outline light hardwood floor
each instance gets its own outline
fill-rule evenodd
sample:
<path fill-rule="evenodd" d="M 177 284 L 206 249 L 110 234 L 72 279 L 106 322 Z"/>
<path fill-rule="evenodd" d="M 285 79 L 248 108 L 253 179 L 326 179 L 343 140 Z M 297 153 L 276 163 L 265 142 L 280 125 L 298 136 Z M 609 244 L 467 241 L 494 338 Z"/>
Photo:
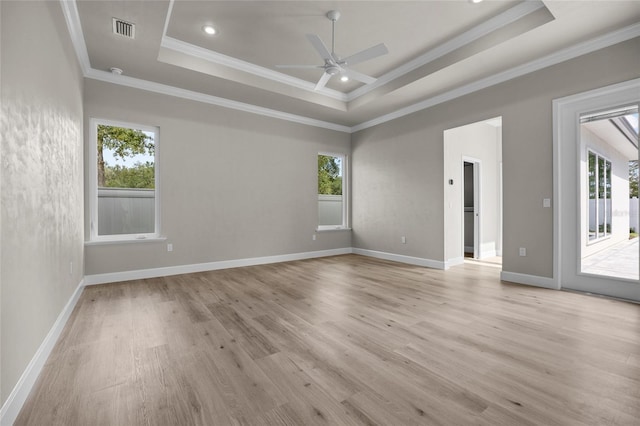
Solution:
<path fill-rule="evenodd" d="M 499 269 L 468 264 L 441 271 L 350 255 L 87 287 L 15 425 L 327 425 L 640 425 L 640 305 L 566 292 L 553 291 L 500 282 Z"/>

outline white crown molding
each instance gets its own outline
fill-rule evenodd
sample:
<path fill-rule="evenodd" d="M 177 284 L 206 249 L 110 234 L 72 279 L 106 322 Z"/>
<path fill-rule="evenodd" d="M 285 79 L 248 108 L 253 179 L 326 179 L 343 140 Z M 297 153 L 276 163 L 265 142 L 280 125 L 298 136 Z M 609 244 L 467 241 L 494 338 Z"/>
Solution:
<path fill-rule="evenodd" d="M 595 51 L 640 36 L 640 22 L 623 28 L 605 35 L 580 43 L 527 63 L 476 81 L 395 111 L 351 127 L 351 133 L 365 129 L 405 116 L 483 89 L 524 75 Z"/>
<path fill-rule="evenodd" d="M 320 94 L 343 102 L 347 102 L 347 94 L 325 87 L 319 90 L 315 90 L 315 84 L 305 80 L 293 77 L 283 73 L 279 72 L 241 60 L 194 45 L 165 35 L 162 39 L 161 43 L 161 47 L 179 52 L 212 63 L 224 66 L 248 73 L 256 76 L 310 92 Z"/>
<path fill-rule="evenodd" d="M 165 23 L 163 29 L 162 37 L 163 39 L 168 36 L 167 35 L 168 28 L 173 11 L 175 0 L 170 0 L 169 3 L 167 14 L 165 18 Z"/>
<path fill-rule="evenodd" d="M 60 0 L 60 3 L 67 26 L 72 42 L 77 57 L 84 75 L 91 69 L 87 48 L 85 42 L 76 2 L 75 0 Z"/>
<path fill-rule="evenodd" d="M 161 46 L 203 60 L 238 70 L 300 89 L 321 94 L 346 103 L 356 99 L 408 73 L 499 29 L 516 21 L 544 7 L 543 1 L 533 0 L 523 2 L 461 34 L 378 78 L 374 83 L 363 85 L 347 94 L 326 87 L 315 91 L 315 84 L 298 78 L 206 49 L 168 36 L 167 31 L 173 10 L 175 0 L 171 0 L 168 10 L 162 39 Z"/>
<path fill-rule="evenodd" d="M 244 61 L 170 37 L 167 34 L 168 29 L 172 14 L 175 0 L 170 0 L 162 36 L 161 47 L 190 55 L 197 58 L 213 63 L 222 65 L 274 81 L 307 91 L 321 94 L 326 96 L 347 103 L 347 94 L 325 87 L 319 90 L 315 89 L 316 84 L 279 72 Z"/>
<path fill-rule="evenodd" d="M 284 112 L 228 99 L 205 94 L 172 86 L 127 76 L 123 75 L 115 75 L 109 72 L 91 69 L 84 77 L 124 86 L 167 95 L 246 112 L 306 125 L 328 129 L 347 133 L 351 133 L 351 128 L 347 126 Z"/>
<path fill-rule="evenodd" d="M 56 320 L 29 363 L 11 392 L 0 410 L 0 425 L 12 425 L 15 421 L 56 343 L 64 328 L 85 286 L 84 280 L 81 280 L 74 292 L 58 316 Z"/>
<path fill-rule="evenodd" d="M 351 127 L 270 109 L 162 84 L 121 75 L 117 76 L 107 72 L 91 68 L 83 35 L 75 0 L 60 0 L 72 42 L 85 77 L 112 83 L 224 107 L 311 126 L 349 133 L 360 131 L 434 106 L 474 92 L 574 58 L 640 36 L 640 23 L 634 24 L 593 39 L 583 42 L 533 61 L 476 81 L 395 111 L 358 124 Z M 522 2 L 537 4 L 538 0 Z"/>
<path fill-rule="evenodd" d="M 348 103 L 408 73 L 464 46 L 478 39 L 518 20 L 538 10 L 545 6 L 540 0 L 532 0 L 523 2 L 492 18 L 432 49 L 412 60 L 381 76 L 373 83 L 359 87 L 346 95 Z"/>

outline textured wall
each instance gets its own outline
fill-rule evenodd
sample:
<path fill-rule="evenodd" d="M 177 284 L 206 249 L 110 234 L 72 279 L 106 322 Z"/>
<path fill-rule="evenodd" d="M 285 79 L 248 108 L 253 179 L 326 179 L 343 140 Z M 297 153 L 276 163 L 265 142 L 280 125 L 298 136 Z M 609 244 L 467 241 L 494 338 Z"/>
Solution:
<path fill-rule="evenodd" d="M 553 209 L 542 209 L 542 199 L 553 196 L 552 149 L 552 100 L 557 98 L 638 77 L 638 38 L 527 75 L 463 97 L 354 134 L 352 138 L 353 163 L 352 167 L 354 247 L 444 261 L 443 134 L 444 130 L 498 116 L 503 116 L 503 267 L 505 271 L 548 277 L 553 273 Z M 518 257 L 518 247 L 527 247 L 527 257 Z M 400 244 L 400 235 L 407 235 L 407 244 Z"/>
<path fill-rule="evenodd" d="M 86 275 L 306 252 L 351 247 L 350 231 L 322 232 L 314 242 L 312 238 L 318 223 L 317 174 L 317 156 L 319 152 L 350 153 L 350 136 L 344 133 L 301 125 L 166 96 L 90 80 L 85 85 L 85 134 L 89 135 L 89 118 L 109 119 L 159 127 L 158 158 L 161 231 L 168 241 L 97 245 L 86 246 Z M 173 252 L 167 252 L 165 245 L 169 242 L 173 244 Z"/>
<path fill-rule="evenodd" d="M 4 402 L 83 277 L 82 85 L 82 77 L 70 44 L 59 2 L 3 2 L 1 6 L 2 94 L 2 163 L 0 184 L 2 233 L 0 265 L 1 282 L 1 401 Z"/>

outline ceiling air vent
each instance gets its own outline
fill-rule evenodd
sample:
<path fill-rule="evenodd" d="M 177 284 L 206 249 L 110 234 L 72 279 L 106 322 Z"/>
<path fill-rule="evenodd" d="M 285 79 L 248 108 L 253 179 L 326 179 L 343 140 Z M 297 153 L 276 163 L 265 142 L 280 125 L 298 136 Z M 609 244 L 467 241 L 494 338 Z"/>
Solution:
<path fill-rule="evenodd" d="M 131 39 L 135 38 L 135 24 L 127 22 L 123 20 L 117 18 L 113 18 L 113 31 L 114 33 Z"/>

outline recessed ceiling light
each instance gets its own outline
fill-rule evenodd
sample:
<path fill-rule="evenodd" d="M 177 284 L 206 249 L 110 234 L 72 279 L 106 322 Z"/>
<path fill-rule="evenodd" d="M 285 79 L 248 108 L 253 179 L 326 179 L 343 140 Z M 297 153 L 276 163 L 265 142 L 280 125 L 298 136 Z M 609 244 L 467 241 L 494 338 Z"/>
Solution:
<path fill-rule="evenodd" d="M 346 82 L 349 81 L 349 77 L 346 75 L 342 75 L 340 78 L 340 79 L 342 82 Z"/>
<path fill-rule="evenodd" d="M 216 29 L 211 25 L 206 25 L 202 27 L 202 28 L 205 33 L 209 35 L 213 35 L 216 34 Z"/>
<path fill-rule="evenodd" d="M 469 0 L 469 2 L 476 4 L 481 2 L 484 0 Z"/>

